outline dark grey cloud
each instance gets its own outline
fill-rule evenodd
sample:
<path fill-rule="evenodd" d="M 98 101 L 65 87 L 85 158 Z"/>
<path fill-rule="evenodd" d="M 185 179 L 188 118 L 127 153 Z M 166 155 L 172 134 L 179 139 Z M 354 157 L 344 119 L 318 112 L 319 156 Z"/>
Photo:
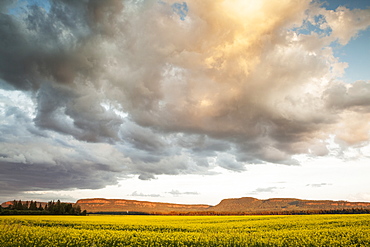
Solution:
<path fill-rule="evenodd" d="M 219 155 L 217 158 L 217 164 L 221 167 L 230 170 L 239 172 L 245 170 L 243 162 L 239 162 L 235 159 L 234 155 L 223 154 L 219 154 Z"/>
<path fill-rule="evenodd" d="M 343 148 L 365 145 L 369 140 L 369 81 L 363 81 L 347 84 L 337 81 L 346 65 L 338 61 L 329 46 L 338 39 L 343 44 L 370 24 L 369 14 L 365 11 L 353 12 L 347 9 L 340 10 L 347 18 L 340 33 L 336 28 L 341 20 L 336 11 L 327 11 L 307 1 L 280 3 L 276 1 L 269 2 L 269 8 L 260 7 L 259 16 L 249 12 L 246 16 L 225 3 L 235 18 L 221 11 L 214 13 L 214 9 L 224 9 L 219 1 L 189 1 L 185 4 L 111 0 L 107 1 L 89 0 L 84 1 L 52 0 L 47 11 L 40 5 L 28 5 L 12 15 L 9 10 L 16 2 L 8 0 L 0 3 L 0 144 L 0 165 L 4 172 L 0 175 L 3 191 L 51 190 L 81 188 L 101 188 L 129 175 L 137 175 L 139 179 L 148 180 L 162 174 L 212 174 L 212 169 L 217 166 L 234 171 L 246 171 L 246 164 L 273 163 L 292 165 L 300 164 L 295 155 L 323 156 L 329 154 L 328 139 L 334 135 Z M 334 31 L 326 36 L 296 34 L 293 28 L 304 24 L 303 20 L 314 22 L 314 15 L 327 16 L 327 25 Z M 270 21 L 261 26 L 260 17 Z"/>
<path fill-rule="evenodd" d="M 3 0 L 2 2 L 1 0 L 0 7 L 0 12 L 5 13 L 7 12 L 8 8 L 15 4 L 17 0 Z"/>
<path fill-rule="evenodd" d="M 6 14 L 1 14 L 0 19 L 1 27 L 0 32 L 4 38 L 0 41 L 0 52 L 2 55 L 0 59 L 0 70 L 2 75 L 2 79 L 21 89 L 36 89 L 46 80 L 53 80 L 59 83 L 71 83 L 74 78 L 75 69 L 79 67 L 76 61 L 78 59 L 74 55 L 79 43 L 84 37 L 88 35 L 89 31 L 86 21 L 83 17 L 85 14 L 79 9 L 73 8 L 69 5 L 56 2 L 55 1 L 49 13 L 42 8 L 36 5 L 28 6 L 27 11 L 17 16 Z"/>
<path fill-rule="evenodd" d="M 144 172 L 142 172 L 139 176 L 138 178 L 142 180 L 148 180 L 155 179 L 155 176 L 153 174 L 149 174 Z"/>
<path fill-rule="evenodd" d="M 105 110 L 96 97 L 95 91 L 91 92 L 87 87 L 83 95 L 78 95 L 71 90 L 58 86 L 43 85 L 38 91 L 37 98 L 38 104 L 37 114 L 34 120 L 35 124 L 40 128 L 52 130 L 62 133 L 71 135 L 80 140 L 92 142 L 111 142 L 119 139 L 118 134 L 119 128 L 123 121 L 117 114 L 109 110 Z"/>
<path fill-rule="evenodd" d="M 95 164 L 91 166 L 84 164 L 75 164 L 75 167 L 71 167 L 67 165 L 58 162 L 55 166 L 51 166 L 44 164 L 38 164 L 34 165 L 30 164 L 8 163 L 2 162 L 0 165 L 2 170 L 1 179 L 5 186 L 2 185 L 1 192 L 8 191 L 14 191 L 22 190 L 26 191 L 49 190 L 71 189 L 75 188 L 94 189 L 104 188 L 107 184 L 115 184 L 117 180 L 115 171 L 110 171 L 103 165 Z"/>
<path fill-rule="evenodd" d="M 336 83 L 325 92 L 325 96 L 327 97 L 327 104 L 329 108 L 333 108 L 337 110 L 342 109 L 353 109 L 360 112 L 369 113 L 370 109 L 370 83 L 366 81 L 356 81 L 349 87 L 344 84 Z"/>
<path fill-rule="evenodd" d="M 57 190 L 81 188 L 102 188 L 109 184 L 116 184 L 118 177 L 125 175 L 118 175 L 125 170 L 125 163 L 131 162 L 126 157 L 112 146 L 102 143 L 91 143 L 81 142 L 67 135 L 62 135 L 55 132 L 43 130 L 35 126 L 33 119 L 34 113 L 33 102 L 30 98 L 18 91 L 0 91 L 0 101 L 6 103 L 7 107 L 3 112 L 0 112 L 3 121 L 0 126 L 0 130 L 2 134 L 0 140 L 0 167 L 1 171 L 0 178 L 2 185 L 0 189 L 0 193 L 12 195 L 19 191 L 30 191 Z"/>
<path fill-rule="evenodd" d="M 131 123 L 127 123 L 121 133 L 121 137 L 131 144 L 135 148 L 137 149 L 155 153 L 164 153 L 168 151 L 169 146 L 165 139 L 159 134 L 148 128 L 145 128 Z"/>
<path fill-rule="evenodd" d="M 211 139 L 207 136 L 205 135 L 185 135 L 181 134 L 183 135 L 177 135 L 176 137 L 180 146 L 191 150 L 195 153 L 197 153 L 211 156 L 216 154 L 216 152 L 224 152 L 229 150 L 230 148 L 230 144 L 226 142 L 220 141 L 222 140 Z"/>

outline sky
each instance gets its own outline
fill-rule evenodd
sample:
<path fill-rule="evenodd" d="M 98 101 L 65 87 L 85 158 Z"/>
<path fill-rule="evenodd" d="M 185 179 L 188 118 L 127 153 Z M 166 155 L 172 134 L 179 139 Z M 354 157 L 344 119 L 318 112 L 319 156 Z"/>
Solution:
<path fill-rule="evenodd" d="M 369 1 L 251 0 L 183 0 L 89 0 L 81 1 L 59 0 L 5 0 L 0 3 L 0 130 L 0 201 L 17 200 L 61 200 L 71 202 L 84 198 L 115 198 L 161 202 L 216 205 L 224 198 L 254 197 L 259 199 L 276 198 L 322 199 L 370 202 L 370 86 L 370 5 Z"/>

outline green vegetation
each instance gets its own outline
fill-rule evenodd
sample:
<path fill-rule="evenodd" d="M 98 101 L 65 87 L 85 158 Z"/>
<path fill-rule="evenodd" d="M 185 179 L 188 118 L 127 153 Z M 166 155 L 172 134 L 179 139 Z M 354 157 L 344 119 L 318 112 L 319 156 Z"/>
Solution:
<path fill-rule="evenodd" d="M 211 215 L 226 216 L 249 215 L 302 215 L 325 214 L 370 214 L 370 209 L 358 208 L 350 208 L 348 209 L 332 209 L 310 210 L 288 210 L 272 211 L 268 210 L 264 211 L 239 211 L 241 212 L 236 211 L 232 212 L 228 211 L 204 211 L 182 212 L 177 212 L 175 211 L 163 213 L 161 212 L 154 213 L 154 215 L 196 215 Z M 96 214 L 123 214 L 125 213 L 119 212 L 96 212 Z M 144 214 L 146 213 L 134 212 L 137 214 Z"/>
<path fill-rule="evenodd" d="M 0 215 L 86 215 L 86 210 L 82 211 L 79 205 L 74 205 L 71 203 L 63 203 L 59 200 L 56 202 L 52 201 L 48 202 L 43 208 L 43 204 L 35 201 L 25 202 L 14 200 L 12 204 L 5 208 L 0 207 Z"/>
<path fill-rule="evenodd" d="M 67 216 L 0 216 L 0 246 L 96 246 L 370 246 L 370 215 L 297 215 L 293 216 L 89 216 L 85 217 Z"/>

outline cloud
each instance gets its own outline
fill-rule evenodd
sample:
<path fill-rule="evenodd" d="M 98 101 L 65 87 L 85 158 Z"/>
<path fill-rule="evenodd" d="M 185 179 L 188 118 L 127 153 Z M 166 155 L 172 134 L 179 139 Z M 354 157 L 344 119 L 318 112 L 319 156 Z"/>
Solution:
<path fill-rule="evenodd" d="M 133 193 L 128 196 L 144 197 L 160 197 L 160 194 L 147 194 L 139 193 L 136 191 L 133 192 Z"/>
<path fill-rule="evenodd" d="M 263 187 L 255 189 L 252 193 L 251 191 L 252 194 L 265 193 L 269 193 L 276 192 L 274 191 L 278 189 L 282 189 L 284 188 L 272 187 Z"/>
<path fill-rule="evenodd" d="M 369 113 L 370 109 L 370 101 L 369 97 L 370 91 L 370 84 L 365 81 L 357 81 L 352 84 L 348 85 L 348 84 L 337 83 L 333 84 L 330 88 L 328 88 L 324 95 L 327 98 L 326 103 L 329 108 L 342 109 L 354 109 L 359 112 Z"/>
<path fill-rule="evenodd" d="M 96 189 L 105 187 L 108 184 L 117 184 L 117 173 L 123 170 L 125 159 L 120 153 L 105 144 L 99 144 L 94 147 L 87 145 L 87 150 L 83 150 L 83 147 L 68 147 L 53 143 L 52 147 L 46 142 L 43 143 L 30 141 L 23 144 L 0 144 L 1 149 L 0 156 L 0 167 L 2 171 L 0 177 L 3 185 L 0 191 L 29 190 L 54 190 L 80 188 L 89 188 Z"/>
<path fill-rule="evenodd" d="M 129 175 L 135 175 L 144 180 L 152 179 L 161 174 L 212 174 L 211 170 L 217 166 L 234 171 L 245 171 L 245 164 L 272 163 L 295 165 L 300 163 L 293 157 L 299 154 L 328 155 L 328 139 L 335 135 L 342 148 L 369 145 L 370 103 L 368 99 L 369 81 L 362 81 L 346 84 L 339 80 L 348 65 L 336 58 L 331 45 L 337 42 L 343 46 L 370 25 L 370 14 L 368 10 L 350 10 L 343 7 L 331 12 L 310 1 L 233 1 L 118 1 L 50 1 L 50 10 L 37 5 L 26 6 L 21 13 L 11 14 L 8 10 L 15 1 L 3 1 L 0 5 L 0 35 L 0 39 L 1 117 L 0 158 L 2 189 L 16 191 L 83 188 L 101 188 Z M 316 28 L 306 31 L 310 25 Z"/>
<path fill-rule="evenodd" d="M 324 183 L 320 183 L 318 184 L 307 184 L 306 186 L 314 187 L 315 188 L 319 188 L 325 186 L 329 186 L 333 184 Z"/>
<path fill-rule="evenodd" d="M 39 191 L 41 192 L 35 191 L 27 191 L 25 192 L 17 193 L 9 195 L 3 193 L 1 197 L 0 195 L 0 201 L 4 202 L 8 200 L 16 200 L 29 201 L 31 200 L 41 202 L 47 202 L 52 200 L 56 201 L 59 200 L 63 202 L 70 202 L 75 203 L 78 199 L 65 194 L 55 193 L 51 191 Z"/>
<path fill-rule="evenodd" d="M 370 138 L 369 134 L 370 124 L 369 126 L 370 114 L 370 101 L 368 96 L 370 92 L 370 85 L 369 81 L 357 81 L 352 84 L 342 84 L 336 83 L 329 87 L 324 94 L 327 106 L 331 111 L 336 113 L 339 120 L 335 126 L 336 132 L 335 131 L 336 137 L 339 143 L 343 142 L 347 145 L 361 145 L 368 143 Z"/>
<path fill-rule="evenodd" d="M 233 155 L 229 155 L 224 153 L 220 154 L 219 154 L 217 158 L 217 164 L 221 167 L 230 170 L 239 172 L 245 170 L 243 162 L 238 162 Z"/>
<path fill-rule="evenodd" d="M 173 190 L 169 192 L 165 192 L 174 196 L 189 195 L 199 195 L 199 193 L 197 192 L 181 192 L 177 190 Z"/>
<path fill-rule="evenodd" d="M 320 24 L 322 28 L 326 28 L 331 30 L 330 38 L 338 40 L 339 43 L 343 45 L 347 44 L 350 40 L 356 36 L 360 30 L 364 30 L 368 28 L 370 22 L 370 18 L 369 9 L 357 9 L 351 10 L 344 6 L 340 6 L 335 10 L 324 10 L 323 8 L 317 9 L 318 13 L 323 14 L 325 18 L 325 22 L 321 23 Z"/>

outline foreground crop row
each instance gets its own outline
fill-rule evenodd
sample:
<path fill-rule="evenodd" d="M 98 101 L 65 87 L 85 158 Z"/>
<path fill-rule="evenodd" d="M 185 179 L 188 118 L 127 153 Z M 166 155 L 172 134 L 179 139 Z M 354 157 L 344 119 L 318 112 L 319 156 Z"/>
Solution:
<path fill-rule="evenodd" d="M 303 216 L 85 216 L 0 216 L 0 246 L 147 246 L 370 246 L 370 215 L 307 215 Z"/>

